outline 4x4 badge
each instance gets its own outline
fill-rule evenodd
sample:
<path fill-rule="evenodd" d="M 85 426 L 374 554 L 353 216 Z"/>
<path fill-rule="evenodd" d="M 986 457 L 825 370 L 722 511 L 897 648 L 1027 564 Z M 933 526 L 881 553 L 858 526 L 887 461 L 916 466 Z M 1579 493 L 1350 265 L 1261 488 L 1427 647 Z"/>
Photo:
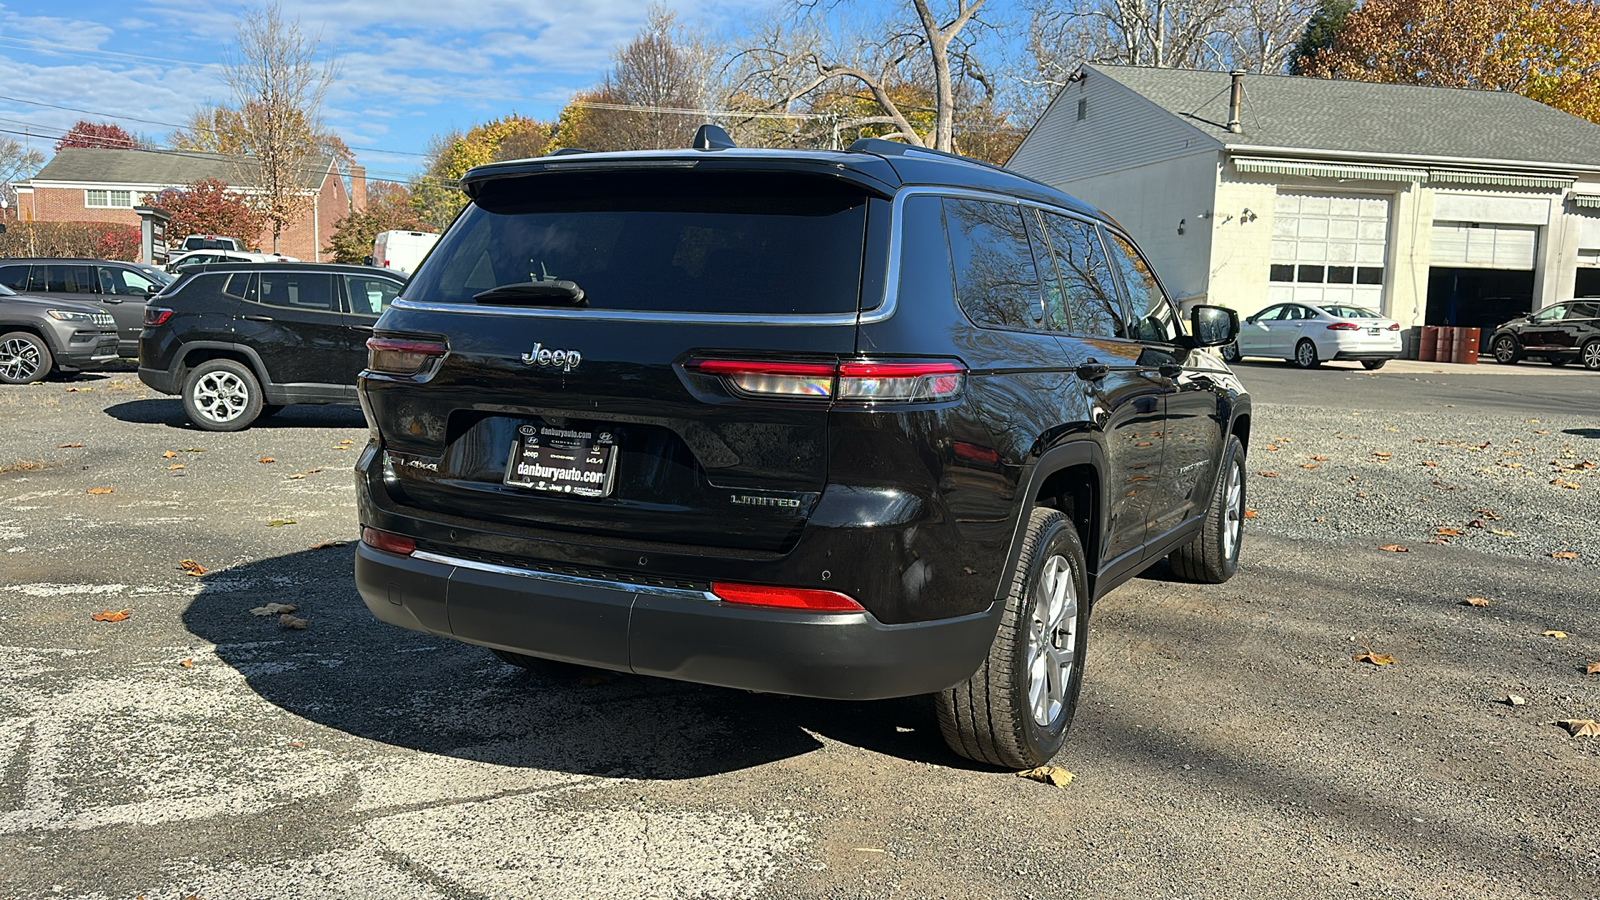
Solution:
<path fill-rule="evenodd" d="M 543 348 L 542 343 L 536 343 L 531 350 L 521 355 L 522 362 L 526 365 L 551 366 L 560 367 L 565 372 L 570 372 L 580 364 L 582 359 L 581 353 L 576 350 L 551 350 Z"/>

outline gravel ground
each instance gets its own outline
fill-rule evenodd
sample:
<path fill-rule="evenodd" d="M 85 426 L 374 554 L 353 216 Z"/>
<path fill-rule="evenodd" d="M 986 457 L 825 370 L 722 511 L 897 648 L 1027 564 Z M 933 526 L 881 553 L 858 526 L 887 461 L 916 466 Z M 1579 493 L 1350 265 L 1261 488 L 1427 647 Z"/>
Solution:
<path fill-rule="evenodd" d="M 239 435 L 209 435 L 185 426 L 177 401 L 150 395 L 128 374 L 0 391 L 0 707 L 0 897 L 156 898 L 712 898 L 1397 897 L 1600 897 L 1600 741 L 1569 736 L 1557 719 L 1600 718 L 1600 640 L 1592 472 L 1572 473 L 1577 490 L 1552 486 L 1549 459 L 1594 459 L 1593 415 L 1380 412 L 1401 380 L 1353 376 L 1335 409 L 1273 400 L 1292 373 L 1264 372 L 1249 382 L 1259 398 L 1250 468 L 1253 509 L 1239 575 L 1221 587 L 1177 584 L 1160 565 L 1096 605 L 1082 706 L 1060 763 L 1077 777 L 1060 789 L 968 765 L 945 750 L 925 699 L 830 704 L 633 677 L 521 672 L 474 648 L 376 624 L 351 588 L 351 548 L 312 546 L 355 536 L 351 463 L 367 432 L 352 409 L 295 407 Z M 290 631 L 247 611 L 265 602 L 296 603 L 310 626 Z M 1464 531 L 1446 544 L 1425 543 L 1442 523 Z M 91 613 L 125 607 L 126 622 L 92 622 Z M 1381 667 L 1353 659 L 1368 648 L 1396 660 Z M 200 578 L 178 570 L 185 558 L 209 568 Z"/>

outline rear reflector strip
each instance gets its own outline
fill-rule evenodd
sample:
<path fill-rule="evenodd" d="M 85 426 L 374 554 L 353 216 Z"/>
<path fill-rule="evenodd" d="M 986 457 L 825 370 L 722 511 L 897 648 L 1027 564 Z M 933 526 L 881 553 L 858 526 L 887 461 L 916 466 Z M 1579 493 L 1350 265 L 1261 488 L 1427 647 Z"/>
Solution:
<path fill-rule="evenodd" d="M 361 541 L 374 549 L 409 557 L 415 550 L 415 541 L 411 538 L 363 526 Z"/>
<path fill-rule="evenodd" d="M 822 590 L 723 583 L 712 583 L 712 593 L 725 602 L 744 605 L 817 612 L 860 612 L 864 609 L 853 599 L 842 593 Z"/>

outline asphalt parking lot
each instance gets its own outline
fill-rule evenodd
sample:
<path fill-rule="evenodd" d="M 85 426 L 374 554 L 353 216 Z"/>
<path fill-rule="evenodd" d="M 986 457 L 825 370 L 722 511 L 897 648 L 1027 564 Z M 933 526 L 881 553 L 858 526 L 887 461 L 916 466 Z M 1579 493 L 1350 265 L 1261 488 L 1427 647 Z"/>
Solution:
<path fill-rule="evenodd" d="M 356 409 L 296 406 L 244 433 L 216 436 L 187 426 L 177 399 L 151 394 L 128 372 L 0 390 L 0 730 L 0 897 L 197 898 L 1126 897 L 1600 897 L 1600 741 L 1569 735 L 1557 720 L 1600 718 L 1600 585 L 1600 471 L 1599 375 L 1527 365 L 1509 371 L 1397 363 L 1377 373 L 1331 365 L 1310 373 L 1253 361 L 1238 368 L 1257 398 L 1247 506 L 1254 508 L 1239 576 L 1217 588 L 1174 583 L 1158 568 L 1107 597 L 1094 611 L 1083 704 L 1059 763 L 1076 776 L 1062 789 L 971 766 L 945 750 L 925 699 L 834 704 L 586 672 L 524 673 L 477 649 L 376 624 L 352 589 L 353 461 L 368 434 Z M 268 603 L 296 604 L 303 631 L 249 611 Z M 1395 659 L 1382 667 L 1352 659 L 1368 650 Z M 92 614 L 127 609 L 125 621 L 94 622 Z"/>

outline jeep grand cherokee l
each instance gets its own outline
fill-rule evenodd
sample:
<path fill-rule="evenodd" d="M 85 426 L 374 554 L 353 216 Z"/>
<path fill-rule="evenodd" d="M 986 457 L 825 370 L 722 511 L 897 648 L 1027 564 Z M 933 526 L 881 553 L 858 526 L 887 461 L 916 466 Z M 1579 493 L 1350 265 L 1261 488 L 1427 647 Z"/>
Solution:
<path fill-rule="evenodd" d="M 1099 212 L 1028 178 L 961 158 L 870 139 L 841 152 L 741 150 L 704 128 L 694 150 L 562 155 L 476 167 L 461 182 L 471 201 L 378 324 L 358 392 L 373 436 L 357 467 L 360 523 L 356 581 L 368 609 L 385 622 L 488 647 L 517 665 L 541 658 L 757 691 L 857 700 L 934 693 L 941 730 L 958 754 L 1001 766 L 1037 766 L 1058 751 L 1078 700 L 1092 601 L 1164 557 L 1182 578 L 1220 583 L 1235 571 L 1241 534 L 1250 401 L 1233 373 L 1208 351 L 1237 337 L 1237 317 L 1218 306 L 1196 309 L 1190 335 L 1131 237 Z"/>

